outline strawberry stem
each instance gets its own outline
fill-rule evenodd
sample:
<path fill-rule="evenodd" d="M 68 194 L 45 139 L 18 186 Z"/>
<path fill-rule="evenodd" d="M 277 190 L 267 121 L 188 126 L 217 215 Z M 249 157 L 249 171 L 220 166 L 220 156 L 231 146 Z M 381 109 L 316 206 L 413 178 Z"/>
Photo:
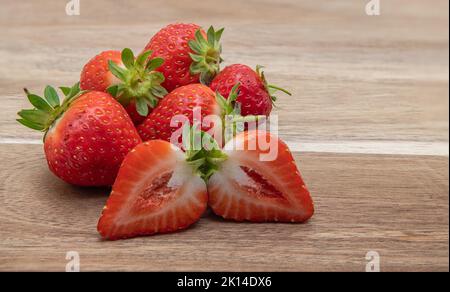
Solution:
<path fill-rule="evenodd" d="M 271 98 L 273 104 L 277 99 L 277 98 L 274 94 L 279 91 L 281 91 L 286 94 L 290 96 L 292 96 L 292 94 L 287 90 L 283 88 L 272 84 L 268 84 L 263 70 L 264 66 L 258 65 L 256 67 L 256 72 L 263 82 L 267 92 L 268 92 Z"/>

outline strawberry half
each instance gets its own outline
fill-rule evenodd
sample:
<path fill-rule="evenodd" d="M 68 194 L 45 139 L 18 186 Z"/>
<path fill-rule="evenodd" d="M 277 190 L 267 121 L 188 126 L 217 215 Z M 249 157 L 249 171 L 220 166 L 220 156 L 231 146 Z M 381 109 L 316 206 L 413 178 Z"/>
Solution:
<path fill-rule="evenodd" d="M 66 96 L 62 104 L 56 91 L 53 87 L 47 86 L 43 98 L 25 91 L 30 102 L 35 108 L 22 110 L 17 114 L 21 117 L 18 121 L 27 127 L 44 132 L 44 148 L 48 165 L 51 171 L 60 178 L 68 183 L 81 186 L 109 186 L 113 183 L 123 159 L 129 151 L 142 141 L 123 107 L 108 93 L 98 91 L 80 92 L 78 83 L 71 88 L 60 88 Z"/>
<path fill-rule="evenodd" d="M 130 152 L 124 160 L 112 189 L 111 194 L 103 211 L 98 223 L 98 231 L 104 239 L 113 240 L 151 234 L 171 232 L 186 228 L 197 221 L 206 209 L 207 203 L 207 192 L 205 182 L 197 175 L 195 171 L 186 160 L 185 154 L 180 149 L 165 141 L 159 140 L 154 140 L 139 145 Z"/>
<path fill-rule="evenodd" d="M 152 57 L 159 57 L 164 59 L 164 65 L 157 69 L 159 72 L 163 73 L 166 79 L 162 85 L 170 92 L 179 87 L 195 83 L 201 83 L 209 85 L 215 75 L 219 73 L 222 60 L 220 56 L 222 50 L 220 40 L 223 29 L 217 31 L 211 26 L 207 33 L 199 26 L 195 24 L 186 24 L 178 23 L 168 25 L 154 35 L 144 49 L 153 51 Z"/>
<path fill-rule="evenodd" d="M 161 66 L 164 60 L 160 58 L 148 59 L 152 52 L 148 51 L 144 52 L 136 57 L 130 49 L 126 48 L 122 52 L 116 51 L 105 51 L 96 56 L 85 65 L 80 76 L 80 86 L 82 90 L 106 91 L 115 97 L 126 109 L 133 121 L 135 125 L 140 124 L 152 109 L 157 105 L 159 98 L 164 97 L 167 93 L 166 89 L 160 85 L 165 79 L 162 73 L 154 71 Z"/>
<path fill-rule="evenodd" d="M 253 115 L 262 115 L 269 116 L 272 110 L 273 104 L 276 100 L 276 96 L 274 95 L 278 90 L 290 95 L 292 94 L 284 89 L 274 85 L 268 84 L 261 66 L 257 66 L 256 71 L 245 65 L 239 64 L 235 64 L 226 67 L 215 77 L 210 86 L 212 90 L 219 93 L 224 96 L 229 96 L 232 89 L 237 83 L 241 84 L 239 94 L 236 101 L 241 104 L 241 112 L 242 116 Z"/>
<path fill-rule="evenodd" d="M 265 222 L 303 222 L 309 219 L 314 213 L 314 206 L 308 190 L 303 181 L 292 155 L 285 143 L 270 133 L 261 131 L 242 132 L 225 145 L 223 152 L 226 157 L 219 160 L 220 162 L 206 175 L 210 176 L 208 182 L 209 204 L 214 213 L 224 218 L 238 221 Z M 272 151 L 278 147 L 278 153 L 271 159 L 264 161 L 263 157 Z M 262 146 L 265 142 L 270 146 L 270 152 Z M 237 146 L 242 150 L 233 149 Z"/>

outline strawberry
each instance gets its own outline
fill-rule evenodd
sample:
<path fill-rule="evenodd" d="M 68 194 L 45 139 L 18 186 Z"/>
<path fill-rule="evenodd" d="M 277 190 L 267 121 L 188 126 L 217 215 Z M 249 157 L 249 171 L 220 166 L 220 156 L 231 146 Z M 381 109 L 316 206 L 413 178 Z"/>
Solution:
<path fill-rule="evenodd" d="M 262 131 L 256 131 L 242 132 L 224 146 L 223 154 L 227 158 L 214 159 L 221 162 L 205 174 L 210 177 L 208 181 L 209 204 L 214 213 L 224 218 L 239 221 L 266 222 L 270 221 L 287 222 L 304 222 L 312 216 L 314 211 L 313 202 L 297 168 L 293 157 L 285 143 L 272 134 Z M 273 159 L 262 158 L 269 153 L 263 146 L 265 142 L 269 144 L 271 153 L 274 149 L 278 149 L 278 154 L 274 153 Z"/>
<path fill-rule="evenodd" d="M 274 93 L 279 90 L 289 95 L 292 95 L 287 91 L 277 86 L 268 84 L 263 71 L 261 71 L 262 66 L 257 66 L 256 71 L 245 65 L 235 64 L 226 67 L 215 77 L 210 86 L 214 92 L 218 92 L 224 96 L 228 96 L 231 90 L 235 84 L 240 83 L 240 91 L 237 100 L 241 105 L 241 116 L 254 115 L 262 115 L 269 116 L 272 109 L 272 105 L 276 100 Z"/>
<path fill-rule="evenodd" d="M 176 89 L 163 98 L 155 109 L 148 116 L 144 122 L 137 127 L 138 132 L 144 141 L 159 139 L 167 141 L 181 147 L 181 125 L 188 120 L 190 125 L 200 123 L 202 131 L 207 132 L 216 138 L 217 142 L 222 145 L 222 140 L 230 136 L 238 130 L 236 122 L 248 123 L 256 121 L 258 117 L 248 116 L 243 119 L 239 113 L 239 105 L 235 103 L 238 93 L 239 84 L 233 87 L 228 98 L 225 98 L 219 94 L 216 95 L 209 87 L 201 84 L 191 84 Z M 232 133 L 223 133 L 224 125 L 229 122 L 234 127 Z M 204 119 L 207 115 L 213 118 L 210 120 Z M 224 121 L 226 117 L 228 121 Z"/>
<path fill-rule="evenodd" d="M 169 25 L 161 30 L 151 38 L 151 39 L 144 49 L 153 51 L 152 57 L 159 57 L 164 59 L 164 65 L 158 69 L 166 77 L 166 81 L 162 85 L 170 92 L 179 87 L 194 83 L 198 83 L 209 84 L 214 77 L 220 70 L 219 66 L 222 61 L 220 55 L 222 50 L 219 42 L 224 29 L 216 30 L 211 26 L 207 33 L 196 24 L 184 24 L 178 23 Z"/>
<path fill-rule="evenodd" d="M 31 109 L 21 110 L 18 114 L 21 118 L 17 121 L 30 128 L 44 132 L 44 149 L 48 165 L 51 171 L 57 176 L 68 183 L 81 186 L 110 186 L 114 181 L 121 163 L 126 154 L 135 146 L 142 142 L 131 120 L 122 106 L 108 93 L 98 91 L 80 92 L 79 85 L 77 84 L 71 88 L 62 87 L 61 89 L 66 96 L 65 100 L 60 104 L 59 96 L 53 87 L 47 86 L 44 93 L 45 99 L 26 91 L 28 99 L 35 108 Z"/>
<path fill-rule="evenodd" d="M 99 220 L 97 229 L 104 239 L 113 240 L 151 234 L 171 232 L 186 228 L 197 221 L 201 217 L 207 206 L 207 195 L 206 184 L 194 171 L 186 160 L 185 155 L 179 148 L 165 141 L 155 140 L 138 145 L 126 156 L 121 167 L 110 196 Z"/>
<path fill-rule="evenodd" d="M 163 98 L 155 109 L 149 115 L 143 123 L 137 127 L 138 132 L 143 140 L 143 141 L 159 139 L 167 141 L 171 141 L 172 134 L 178 129 L 170 125 L 174 116 L 179 115 L 183 115 L 189 119 L 190 123 L 200 122 L 206 115 L 221 115 L 221 109 L 219 105 L 216 101 L 216 97 L 213 91 L 207 86 L 200 84 L 191 84 L 176 89 Z M 200 120 L 194 120 L 194 110 L 196 107 L 202 110 Z M 204 126 L 201 130 L 208 131 L 215 126 Z"/>
<path fill-rule="evenodd" d="M 147 51 L 135 58 L 132 51 L 126 47 L 122 52 L 116 51 L 105 51 L 96 56 L 85 65 L 80 76 L 80 86 L 82 90 L 106 91 L 113 95 L 126 109 L 133 121 L 136 125 L 142 122 L 151 110 L 158 103 L 158 99 L 166 95 L 167 91 L 161 85 L 164 80 L 164 76 L 159 72 L 153 71 L 165 62 L 160 58 L 148 59 L 152 52 Z"/>
<path fill-rule="evenodd" d="M 119 84 L 120 80 L 115 77 L 109 70 L 108 62 L 111 60 L 118 65 L 123 67 L 120 51 L 109 50 L 102 52 L 93 58 L 83 67 L 80 78 L 80 86 L 81 90 L 85 90 L 106 91 L 106 89 L 112 85 Z"/>

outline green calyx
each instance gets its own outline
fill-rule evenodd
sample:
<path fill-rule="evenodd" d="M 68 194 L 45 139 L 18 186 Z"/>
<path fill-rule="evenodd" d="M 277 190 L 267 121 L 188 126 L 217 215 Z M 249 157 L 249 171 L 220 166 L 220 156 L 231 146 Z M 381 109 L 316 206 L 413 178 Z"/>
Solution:
<path fill-rule="evenodd" d="M 293 95 L 288 91 L 278 86 L 272 84 L 268 84 L 268 83 L 265 77 L 264 71 L 261 70 L 265 67 L 258 65 L 256 67 L 256 73 L 259 75 L 263 82 L 267 91 L 269 94 L 273 104 L 277 99 L 278 98 L 274 95 L 279 91 L 281 91 L 286 94 L 290 96 Z"/>
<path fill-rule="evenodd" d="M 201 176 L 206 181 L 210 178 L 212 174 L 218 170 L 221 162 L 227 160 L 227 155 L 221 151 L 219 146 L 215 140 L 209 134 L 198 129 L 198 125 L 193 126 L 185 125 L 182 132 L 183 147 L 185 150 L 187 163 L 193 168 L 194 172 Z"/>
<path fill-rule="evenodd" d="M 164 75 L 160 72 L 154 71 L 158 68 L 165 62 L 162 58 L 157 58 L 149 59 L 153 51 L 146 51 L 135 57 L 131 49 L 125 48 L 121 53 L 122 62 L 125 68 L 121 67 L 112 61 L 108 62 L 109 68 L 112 74 L 122 82 L 116 85 L 110 86 L 107 91 L 119 101 L 122 105 L 127 106 L 131 101 L 135 101 L 137 112 L 143 116 L 148 116 L 148 107 L 153 108 L 158 104 L 159 99 L 168 94 L 167 90 L 160 85 L 165 81 Z"/>
<path fill-rule="evenodd" d="M 216 92 L 216 101 L 219 105 L 222 111 L 221 116 L 223 128 L 223 136 L 226 142 L 227 142 L 239 133 L 243 132 L 245 129 L 245 123 L 249 123 L 258 122 L 260 116 L 256 116 L 252 115 L 244 116 L 241 115 L 241 107 L 240 103 L 236 101 L 239 94 L 239 88 L 241 84 L 237 83 L 231 90 L 228 98 L 223 97 L 219 92 Z"/>
<path fill-rule="evenodd" d="M 212 25 L 207 32 L 207 40 L 203 36 L 200 29 L 196 31 L 194 40 L 189 41 L 189 46 L 193 52 L 189 54 L 193 61 L 190 67 L 190 73 L 193 75 L 200 74 L 200 81 L 202 84 L 209 85 L 213 79 L 220 71 L 220 63 L 224 60 L 221 58 L 222 48 L 220 41 L 224 28 L 215 31 Z"/>
<path fill-rule="evenodd" d="M 183 145 L 186 155 L 186 160 L 196 173 L 202 177 L 206 182 L 219 168 L 221 163 L 229 158 L 221 149 L 216 140 L 207 133 L 200 130 L 198 123 L 191 127 L 188 124 L 183 127 L 182 137 Z M 245 117 L 240 114 L 240 105 L 236 100 L 239 94 L 240 83 L 237 83 L 230 92 L 228 98 L 223 97 L 220 93 L 216 92 L 216 101 L 221 109 L 221 116 L 223 131 L 222 133 L 226 143 L 230 140 L 237 134 L 245 130 L 245 123 L 257 122 L 260 116 L 254 116 L 250 115 Z"/>
<path fill-rule="evenodd" d="M 35 108 L 29 109 L 24 109 L 18 112 L 20 119 L 17 119 L 18 122 L 27 127 L 32 129 L 41 131 L 46 133 L 53 124 L 69 107 L 73 101 L 85 92 L 80 90 L 79 83 L 77 83 L 71 87 L 60 87 L 60 89 L 65 96 L 64 101 L 60 105 L 60 98 L 55 88 L 47 85 L 44 91 L 44 98 L 30 92 L 26 89 L 24 89 L 28 99 Z"/>

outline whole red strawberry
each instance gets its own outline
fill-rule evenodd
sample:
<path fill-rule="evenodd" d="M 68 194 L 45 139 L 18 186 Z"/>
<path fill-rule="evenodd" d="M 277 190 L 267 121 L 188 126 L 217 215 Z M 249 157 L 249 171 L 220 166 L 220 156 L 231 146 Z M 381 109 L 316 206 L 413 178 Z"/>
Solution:
<path fill-rule="evenodd" d="M 171 125 L 171 122 L 176 115 L 184 116 L 189 121 L 191 125 L 196 122 L 201 122 L 205 116 L 212 115 L 219 116 L 222 111 L 220 106 L 216 101 L 216 97 L 213 91 L 207 86 L 200 84 L 191 84 L 176 89 L 163 98 L 142 124 L 137 127 L 138 132 L 143 140 L 143 141 L 160 139 L 170 142 L 172 135 L 181 125 L 181 119 L 179 125 L 175 123 Z M 207 131 L 215 125 L 204 125 L 201 130 Z M 200 115 L 194 121 L 194 110 L 198 110 Z M 182 136 L 178 136 L 177 139 Z"/>
<path fill-rule="evenodd" d="M 236 101 L 241 104 L 241 116 L 254 115 L 262 115 L 269 116 L 272 109 L 272 105 L 276 100 L 274 93 L 279 90 L 291 95 L 288 91 L 273 85 L 268 84 L 265 78 L 264 74 L 261 70 L 262 66 L 257 66 L 256 71 L 245 65 L 239 64 L 234 64 L 227 67 L 223 70 L 215 77 L 210 86 L 212 90 L 219 93 L 224 96 L 228 96 L 233 86 L 239 83 L 241 84 L 239 93 Z"/>
<path fill-rule="evenodd" d="M 122 52 L 116 51 L 105 51 L 96 56 L 85 65 L 80 76 L 80 89 L 85 90 L 106 91 L 113 95 L 126 109 L 135 124 L 141 123 L 152 109 L 156 106 L 158 99 L 166 95 L 167 91 L 161 85 L 164 80 L 164 76 L 159 72 L 154 71 L 163 63 L 162 58 L 148 59 L 152 52 L 147 51 L 135 58 L 132 51 L 126 47 Z"/>
<path fill-rule="evenodd" d="M 170 92 L 179 87 L 190 84 L 200 82 L 208 85 L 214 77 L 220 70 L 219 66 L 222 61 L 220 55 L 222 50 L 219 42 L 224 29 L 215 31 L 213 27 L 209 28 L 207 33 L 199 26 L 195 24 L 171 24 L 161 30 L 155 35 L 152 38 L 144 49 L 153 51 L 152 57 L 160 57 L 164 59 L 164 65 L 157 70 L 163 73 L 166 79 L 162 85 Z"/>
<path fill-rule="evenodd" d="M 109 186 L 113 184 L 122 161 L 127 153 L 135 146 L 141 142 L 141 140 L 124 108 L 108 93 L 97 91 L 81 92 L 77 83 L 73 88 L 60 88 L 66 96 L 65 100 L 60 104 L 59 96 L 54 88 L 47 86 L 45 90 L 45 99 L 27 92 L 28 99 L 35 108 L 22 110 L 17 114 L 22 118 L 17 121 L 30 128 L 44 132 L 44 148 L 49 168 L 57 176 L 68 183 L 81 186 Z"/>

